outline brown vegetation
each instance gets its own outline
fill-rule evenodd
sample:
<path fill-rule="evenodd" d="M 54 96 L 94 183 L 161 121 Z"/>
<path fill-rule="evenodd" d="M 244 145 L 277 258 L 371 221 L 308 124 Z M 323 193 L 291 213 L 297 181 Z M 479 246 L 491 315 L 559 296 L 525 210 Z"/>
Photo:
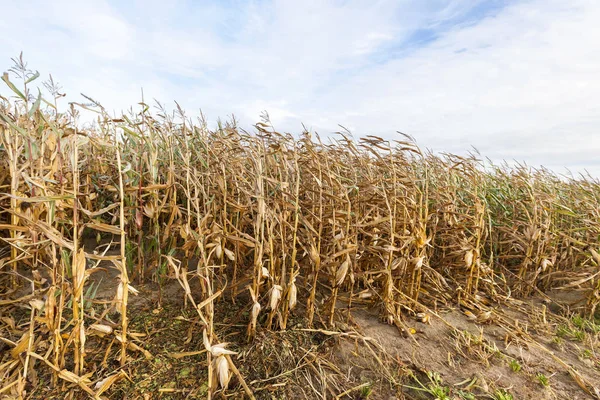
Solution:
<path fill-rule="evenodd" d="M 67 112 L 60 111 L 60 90 L 50 82 L 50 98 L 31 90 L 35 77 L 19 59 L 12 75 L 2 76 L 15 98 L 0 103 L 0 244 L 9 249 L 0 261 L 0 395 L 25 396 L 35 370 L 51 373 L 53 385 L 71 384 L 98 399 L 126 375 L 117 365 L 114 372 L 96 368 L 86 357 L 86 342 L 93 336 L 106 357 L 118 357 L 121 366 L 146 352 L 140 333 L 129 329 L 131 295 L 135 296 L 137 283 L 152 281 L 163 287 L 168 280 L 177 280 L 203 345 L 188 351 L 203 351 L 207 376 L 207 397 L 234 389 L 251 397 L 255 389 L 240 371 L 236 355 L 216 330 L 218 304 L 237 304 L 244 326 L 236 328 L 241 342 L 257 343 L 266 332 L 290 330 L 292 318 L 299 318 L 295 328 L 334 333 L 349 315 L 354 302 L 380 307 L 380 317 L 409 338 L 414 334 L 406 318 L 413 317 L 423 322 L 436 317 L 436 307 L 447 304 L 459 305 L 481 324 L 493 318 L 494 306 L 561 287 L 585 289 L 582 313 L 592 320 L 600 302 L 600 257 L 596 251 L 600 232 L 600 183 L 592 178 L 560 178 L 544 169 L 485 165 L 476 155 L 464 157 L 426 153 L 404 134 L 390 141 L 370 135 L 356 141 L 345 131 L 325 141 L 315 133 L 304 132 L 298 137 L 277 132 L 265 117 L 249 134 L 230 121 L 211 131 L 202 118 L 194 122 L 181 110 L 151 112 L 148 104 L 141 102 L 139 109 L 114 120 L 92 98 L 85 104 L 70 104 Z M 94 296 L 94 276 L 109 265 L 117 278 L 111 303 L 99 305 Z M 79 129 L 78 116 L 81 110 L 98 113 L 95 129 Z M 591 394 L 594 388 L 573 369 L 572 373 Z M 98 246 L 94 251 L 83 244 L 96 237 Z"/>

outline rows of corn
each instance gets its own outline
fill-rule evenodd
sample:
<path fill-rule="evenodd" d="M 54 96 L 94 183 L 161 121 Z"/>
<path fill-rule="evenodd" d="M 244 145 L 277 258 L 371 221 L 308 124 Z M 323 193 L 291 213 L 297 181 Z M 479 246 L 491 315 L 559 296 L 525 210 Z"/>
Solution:
<path fill-rule="evenodd" d="M 25 397 L 30 376 L 36 368 L 51 371 L 54 385 L 72 383 L 98 399 L 121 375 L 96 376 L 86 363 L 86 339 L 91 333 L 112 336 L 118 344 L 112 349 L 123 365 L 141 349 L 128 330 L 128 299 L 136 293 L 136 282 L 178 280 L 187 302 L 198 316 L 208 364 L 209 394 L 226 387 L 234 373 L 250 397 L 252 391 L 237 370 L 235 356 L 216 335 L 214 305 L 221 301 L 245 301 L 248 312 L 246 335 L 250 341 L 260 329 L 285 330 L 291 315 L 302 316 L 306 327 L 334 326 L 340 304 L 360 300 L 380 307 L 382 319 L 404 330 L 406 317 L 421 315 L 431 304 L 487 301 L 500 302 L 511 297 L 524 297 L 558 287 L 586 289 L 586 312 L 593 314 L 600 299 L 597 250 L 600 232 L 600 183 L 590 178 L 563 178 L 542 169 L 486 165 L 475 156 L 435 155 L 418 148 L 413 140 L 400 134 L 392 141 L 369 135 L 355 141 L 346 131 L 324 138 L 306 131 L 296 136 L 277 132 L 266 117 L 249 134 L 230 121 L 210 130 L 203 118 L 191 119 L 178 107 L 173 113 L 141 103 L 119 118 L 111 118 L 96 101 L 63 104 L 61 90 L 50 80 L 42 92 L 37 90 L 38 76 L 17 59 L 16 68 L 4 76 L 0 112 L 0 246 L 5 250 L 0 261 L 0 334 L 5 351 L 0 353 L 0 396 Z M 90 279 L 100 266 L 113 268 L 118 276 L 111 309 L 119 314 L 119 324 L 112 324 L 85 309 Z M 93 115 L 98 124 L 92 129 L 82 129 L 81 114 Z M 27 312 L 28 320 L 17 325 L 11 315 L 17 309 Z M 84 240 L 95 237 L 103 244 L 95 250 L 83 247 Z"/>

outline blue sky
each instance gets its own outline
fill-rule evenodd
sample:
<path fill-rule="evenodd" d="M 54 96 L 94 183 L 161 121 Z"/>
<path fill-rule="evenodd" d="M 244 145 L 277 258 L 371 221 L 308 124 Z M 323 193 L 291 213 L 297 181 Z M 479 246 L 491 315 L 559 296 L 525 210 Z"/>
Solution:
<path fill-rule="evenodd" d="M 398 130 L 415 136 L 419 144 L 437 151 L 464 153 L 475 147 L 492 160 L 513 159 L 563 172 L 566 166 L 576 173 L 586 169 L 600 177 L 600 101 L 600 27 L 600 2 L 593 0 L 538 0 L 488 1 L 468 0 L 390 1 L 182 1 L 42 1 L 4 3 L 0 19 L 4 34 L 0 36 L 0 70 L 8 70 L 11 58 L 23 51 L 30 66 L 45 75 L 52 73 L 68 95 L 64 102 L 81 100 L 79 92 L 91 96 L 115 113 L 139 102 L 142 87 L 147 101 L 154 98 L 171 107 L 176 99 L 192 116 L 201 109 L 211 122 L 234 114 L 244 127 L 258 121 L 261 111 L 267 110 L 277 130 L 299 132 L 303 124 L 323 134 L 339 130 L 338 123 L 350 129 L 355 136 L 373 134 L 394 139 Z"/>

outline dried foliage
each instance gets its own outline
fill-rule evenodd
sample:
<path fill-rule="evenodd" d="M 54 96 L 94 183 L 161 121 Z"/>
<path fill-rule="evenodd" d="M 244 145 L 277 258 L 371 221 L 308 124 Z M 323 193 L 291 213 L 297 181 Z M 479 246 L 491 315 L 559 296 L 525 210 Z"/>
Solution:
<path fill-rule="evenodd" d="M 51 98 L 30 90 L 39 74 L 30 72 L 20 58 L 11 74 L 2 77 L 14 97 L 0 103 L 0 210 L 1 254 L 0 329 L 0 395 L 24 396 L 35 365 L 54 371 L 54 384 L 71 383 L 98 399 L 122 375 L 98 376 L 86 366 L 85 341 L 90 332 L 101 332 L 121 346 L 120 361 L 125 364 L 132 349 L 140 349 L 128 331 L 128 296 L 135 293 L 135 281 L 177 279 L 187 300 L 202 322 L 209 377 L 209 394 L 228 387 L 233 373 L 250 397 L 252 391 L 235 367 L 235 356 L 214 334 L 214 303 L 228 298 L 248 300 L 247 336 L 252 341 L 259 329 L 286 329 L 291 312 L 306 316 L 306 328 L 333 326 L 340 296 L 380 305 L 383 318 L 407 334 L 402 315 L 427 312 L 423 304 L 455 302 L 497 302 L 562 286 L 588 289 L 588 312 L 593 314 L 600 300 L 598 240 L 600 232 L 600 182 L 591 178 L 560 178 L 546 170 L 525 167 L 489 166 L 475 156 L 435 155 L 421 151 L 411 138 L 398 134 L 400 140 L 388 141 L 371 135 L 356 141 L 345 131 L 324 142 L 316 133 L 304 132 L 298 137 L 277 132 L 266 117 L 249 134 L 230 121 L 211 131 L 202 117 L 194 122 L 179 108 L 172 114 L 159 107 L 154 114 L 147 103 L 118 119 L 111 118 L 96 101 L 69 105 L 67 113 L 59 110 L 60 89 L 51 79 L 46 85 Z M 120 277 L 112 307 L 120 315 L 118 324 L 108 322 L 105 316 L 85 311 L 89 276 L 97 271 L 99 261 L 110 262 Z M 86 130 L 77 127 L 80 110 L 97 113 L 97 126 Z M 111 243 L 95 252 L 82 246 L 83 238 L 95 237 Z M 16 325 L 12 312 L 26 312 L 28 323 Z M 190 290 L 190 279 L 199 279 L 199 292 Z"/>

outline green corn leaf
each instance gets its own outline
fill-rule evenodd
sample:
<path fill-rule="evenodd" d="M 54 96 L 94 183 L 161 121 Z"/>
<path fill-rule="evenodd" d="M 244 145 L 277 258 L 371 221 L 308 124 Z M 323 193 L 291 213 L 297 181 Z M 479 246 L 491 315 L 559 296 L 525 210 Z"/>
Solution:
<path fill-rule="evenodd" d="M 42 101 L 48 106 L 54 109 L 55 110 L 57 109 L 55 105 L 42 98 Z"/>
<path fill-rule="evenodd" d="M 11 82 L 10 82 L 9 78 L 8 73 L 5 72 L 2 76 L 2 80 L 8 85 L 11 90 L 15 93 L 22 99 L 26 101 L 28 101 L 27 100 L 23 93 L 17 89 L 15 85 Z"/>
<path fill-rule="evenodd" d="M 4 120 L 7 123 L 14 129 L 20 133 L 22 135 L 26 136 L 27 134 L 27 132 L 23 129 L 15 124 L 9 117 L 0 112 L 0 118 Z"/>
<path fill-rule="evenodd" d="M 32 106 L 28 113 L 28 116 L 31 118 L 35 112 L 39 109 L 41 103 L 42 97 L 41 91 L 38 88 L 38 97 L 34 104 Z"/>
<path fill-rule="evenodd" d="M 36 71 L 35 74 L 26 81 L 25 84 L 27 84 L 33 81 L 39 77 L 40 75 L 39 71 Z"/>

